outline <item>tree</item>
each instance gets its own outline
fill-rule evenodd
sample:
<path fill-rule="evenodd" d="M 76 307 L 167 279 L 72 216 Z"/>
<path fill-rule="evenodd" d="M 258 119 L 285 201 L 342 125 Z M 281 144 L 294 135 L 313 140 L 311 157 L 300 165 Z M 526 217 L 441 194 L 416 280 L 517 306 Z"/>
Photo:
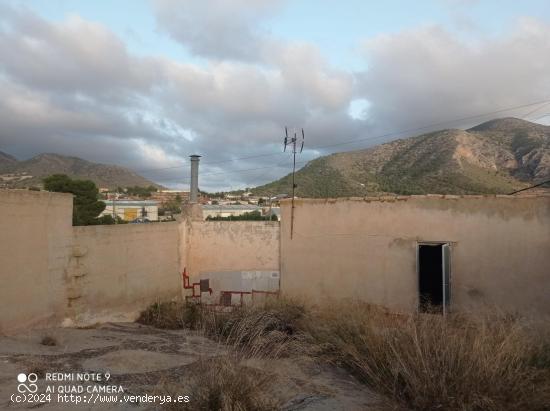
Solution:
<path fill-rule="evenodd" d="M 102 222 L 96 217 L 104 210 L 106 206 L 104 202 L 98 200 L 99 192 L 94 182 L 90 180 L 73 180 L 65 174 L 55 174 L 44 179 L 44 188 L 48 191 L 70 193 L 74 195 L 73 202 L 73 225 L 79 226 L 84 225 L 94 225 Z"/>

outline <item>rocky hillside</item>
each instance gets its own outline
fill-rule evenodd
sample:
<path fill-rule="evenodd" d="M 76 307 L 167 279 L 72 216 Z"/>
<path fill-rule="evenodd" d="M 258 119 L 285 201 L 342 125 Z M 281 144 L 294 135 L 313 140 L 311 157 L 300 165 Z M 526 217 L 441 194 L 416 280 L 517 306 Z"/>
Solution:
<path fill-rule="evenodd" d="M 0 151 L 0 171 L 16 163 L 17 163 L 17 159 L 14 157 L 6 153 Z"/>
<path fill-rule="evenodd" d="M 64 156 L 57 154 L 42 154 L 25 161 L 19 161 L 8 154 L 0 152 L 0 186 L 14 188 L 41 186 L 43 178 L 53 174 L 66 174 L 74 178 L 93 180 L 100 187 L 111 188 L 133 186 L 146 186 L 153 185 L 159 187 L 159 185 L 143 177 L 128 169 L 119 166 L 94 163 L 75 157 Z"/>
<path fill-rule="evenodd" d="M 487 122 L 467 130 L 451 129 L 429 133 L 380 145 L 364 150 L 333 154 L 311 161 L 296 174 L 297 195 L 303 197 L 323 197 L 358 196 L 389 193 L 404 194 L 448 193 L 455 194 L 506 193 L 546 180 L 550 179 L 550 127 L 512 118 L 504 118 Z M 260 195 L 291 192 L 290 175 L 279 180 L 257 188 L 252 191 Z"/>

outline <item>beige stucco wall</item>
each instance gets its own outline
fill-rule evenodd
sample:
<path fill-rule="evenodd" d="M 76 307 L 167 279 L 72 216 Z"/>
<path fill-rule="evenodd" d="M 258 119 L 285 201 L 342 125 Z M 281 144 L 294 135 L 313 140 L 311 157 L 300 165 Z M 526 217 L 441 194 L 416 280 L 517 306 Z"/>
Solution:
<path fill-rule="evenodd" d="M 279 222 L 257 221 L 194 221 L 190 224 L 188 234 L 187 267 L 192 276 L 198 276 L 202 272 L 230 271 L 243 270 L 279 270 L 280 245 L 279 238 Z"/>
<path fill-rule="evenodd" d="M 75 252 L 71 255 L 69 265 L 66 271 L 71 294 L 67 309 L 69 317 L 80 323 L 86 323 L 107 320 L 134 320 L 141 310 L 157 300 L 164 301 L 181 297 L 181 283 L 179 253 L 179 225 L 175 221 L 170 223 L 74 227 L 74 238 Z"/>
<path fill-rule="evenodd" d="M 467 197 L 413 196 L 376 199 L 296 200 L 294 235 L 290 240 L 290 204 L 287 200 L 282 206 L 281 253 L 281 290 L 288 295 L 306 296 L 313 299 L 352 297 L 402 310 L 415 310 L 418 302 L 418 281 L 416 263 L 416 249 L 419 242 L 449 242 L 451 246 L 451 268 L 452 308 L 465 310 L 484 305 L 496 306 L 505 310 L 539 311 L 550 315 L 550 197 Z"/>
<path fill-rule="evenodd" d="M 0 190 L 0 333 L 32 327 L 41 324 L 52 324 L 63 312 L 65 303 L 64 268 L 67 262 L 72 240 L 72 195 L 21 190 Z"/>
<path fill-rule="evenodd" d="M 192 274 L 209 271 L 279 270 L 279 222 L 193 222 L 184 218 L 178 222 L 105 226 L 72 227 L 72 195 L 21 190 L 0 190 L 0 333 L 11 333 L 23 329 L 53 325 L 84 325 L 101 321 L 133 320 L 140 311 L 156 300 L 166 300 L 183 297 L 181 273 L 186 266 Z"/>
<path fill-rule="evenodd" d="M 0 333 L 12 333 L 23 329 L 63 324 L 86 324 L 107 320 L 134 319 L 138 312 L 157 299 L 164 300 L 181 297 L 180 254 L 180 225 L 175 222 L 171 223 L 76 227 L 72 226 L 72 195 L 67 194 L 16 190 L 0 190 Z"/>

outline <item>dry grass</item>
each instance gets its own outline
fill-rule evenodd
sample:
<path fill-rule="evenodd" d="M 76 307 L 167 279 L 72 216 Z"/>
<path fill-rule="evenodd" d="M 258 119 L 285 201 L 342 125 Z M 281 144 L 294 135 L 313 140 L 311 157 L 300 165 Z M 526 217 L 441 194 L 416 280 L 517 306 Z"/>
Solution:
<path fill-rule="evenodd" d="M 179 329 L 186 328 L 195 329 L 200 328 L 202 313 L 202 308 L 198 305 L 189 303 L 175 302 L 157 302 L 148 307 L 145 311 L 142 312 L 136 322 L 143 324 L 152 326 L 163 329 Z"/>
<path fill-rule="evenodd" d="M 399 403 L 409 408 L 422 410 L 550 410 L 550 375 L 548 346 L 544 339 L 523 319 L 497 315 L 478 316 L 453 315 L 445 318 L 438 315 L 423 314 L 407 316 L 396 316 L 362 304 L 342 304 L 312 313 L 311 321 L 305 323 L 314 340 L 323 346 L 328 356 L 353 371 L 359 379 L 377 391 L 395 399 Z"/>
<path fill-rule="evenodd" d="M 272 376 L 255 369 L 242 366 L 238 357 L 230 355 L 207 360 L 201 360 L 196 363 L 187 377 L 183 387 L 173 385 L 160 387 L 163 393 L 181 393 L 182 389 L 190 395 L 190 402 L 186 404 L 171 403 L 166 406 L 167 410 L 181 410 L 179 409 L 202 411 L 272 411 L 280 409 L 280 404 L 268 395 L 269 389 L 273 383 Z"/>
<path fill-rule="evenodd" d="M 48 335 L 44 335 L 40 342 L 40 344 L 41 344 L 45 346 L 54 346 L 58 345 L 57 339 L 55 337 Z"/>
<path fill-rule="evenodd" d="M 204 311 L 202 315 L 202 323 L 205 334 L 233 348 L 235 352 L 242 356 L 249 357 L 276 357 L 282 355 L 287 355 L 300 349 L 303 338 L 299 323 L 306 313 L 305 306 L 294 301 L 284 300 L 267 301 L 264 305 L 243 307 L 227 313 L 211 311 Z"/>
<path fill-rule="evenodd" d="M 197 307 L 181 306 L 175 312 L 173 306 L 155 305 L 143 317 L 148 324 L 180 328 L 188 324 L 230 347 L 234 358 L 231 362 L 204 370 L 194 379 L 207 387 L 200 398 L 216 398 L 212 404 L 230 404 L 223 410 L 256 409 L 231 405 L 236 387 L 224 379 L 240 381 L 241 388 L 253 392 L 261 392 L 263 384 L 250 386 L 251 381 L 243 381 L 238 372 L 238 358 L 263 357 L 275 358 L 282 355 L 307 354 L 321 361 L 330 361 L 336 365 L 346 367 L 361 381 L 374 390 L 394 400 L 397 406 L 417 410 L 458 410 L 462 411 L 493 410 L 550 410 L 550 333 L 543 334 L 526 319 L 494 313 L 483 315 L 449 315 L 445 317 L 431 314 L 395 315 L 376 307 L 354 302 L 328 304 L 312 309 L 293 301 L 279 300 L 260 307 L 247 307 L 228 313 L 213 312 Z"/>

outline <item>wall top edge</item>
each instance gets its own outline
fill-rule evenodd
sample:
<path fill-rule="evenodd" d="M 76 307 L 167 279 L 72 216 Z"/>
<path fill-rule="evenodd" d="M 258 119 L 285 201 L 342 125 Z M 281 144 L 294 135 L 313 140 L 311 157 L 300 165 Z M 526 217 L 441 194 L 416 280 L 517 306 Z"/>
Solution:
<path fill-rule="evenodd" d="M 324 203 L 347 202 L 390 202 L 427 199 L 434 200 L 454 200 L 463 199 L 467 200 L 476 199 L 509 199 L 519 200 L 545 198 L 550 200 L 550 193 L 538 193 L 536 194 L 510 195 L 499 194 L 483 195 L 443 195 L 437 194 L 415 195 L 396 195 L 356 197 L 322 198 L 295 198 L 295 204 L 306 203 Z M 288 198 L 281 200 L 281 204 L 289 205 L 292 200 Z"/>
<path fill-rule="evenodd" d="M 47 197 L 72 198 L 73 194 L 69 193 L 65 193 L 45 191 L 38 191 L 23 189 L 0 189 L 0 196 L 7 195 L 19 195 L 31 197 Z"/>

